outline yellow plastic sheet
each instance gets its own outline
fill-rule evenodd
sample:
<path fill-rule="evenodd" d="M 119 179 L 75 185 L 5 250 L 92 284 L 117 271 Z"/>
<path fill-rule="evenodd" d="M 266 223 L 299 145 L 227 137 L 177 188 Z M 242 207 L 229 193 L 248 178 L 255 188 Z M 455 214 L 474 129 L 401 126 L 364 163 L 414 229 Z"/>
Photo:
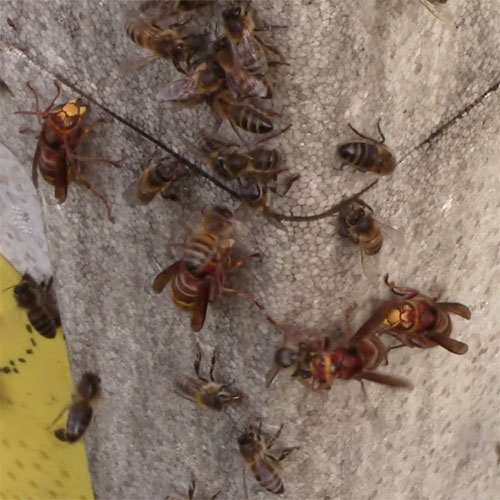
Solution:
<path fill-rule="evenodd" d="M 12 289 L 3 290 L 20 282 L 21 276 L 4 257 L 0 255 L 0 372 L 0 499 L 94 499 L 83 442 L 69 444 L 58 440 L 53 433 L 55 428 L 64 426 L 66 414 L 54 425 L 50 425 L 64 407 L 70 402 L 73 388 L 63 331 L 59 328 L 54 339 L 44 338 L 31 327 L 25 310 L 19 308 L 14 299 Z"/>

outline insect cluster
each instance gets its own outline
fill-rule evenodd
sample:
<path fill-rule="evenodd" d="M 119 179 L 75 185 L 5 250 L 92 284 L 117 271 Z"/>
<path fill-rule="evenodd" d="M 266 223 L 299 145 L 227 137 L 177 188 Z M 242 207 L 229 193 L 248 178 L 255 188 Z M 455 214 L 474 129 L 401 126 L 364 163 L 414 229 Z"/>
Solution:
<path fill-rule="evenodd" d="M 282 215 L 273 209 L 273 196 L 285 194 L 299 176 L 279 177 L 287 169 L 273 142 L 290 127 L 275 131 L 275 120 L 279 115 L 263 107 L 262 100 L 271 98 L 276 91 L 272 73 L 274 66 L 288 64 L 280 51 L 262 40 L 257 33 L 282 27 L 260 26 L 256 21 L 251 1 L 223 3 L 220 10 L 221 33 L 197 32 L 190 21 L 200 9 L 219 7 L 216 1 L 149 1 L 140 2 L 127 16 L 126 35 L 147 54 L 126 62 L 121 71 L 141 66 L 156 58 L 169 60 L 182 75 L 158 91 L 158 99 L 190 105 L 207 104 L 214 112 L 219 126 L 226 121 L 238 139 L 227 139 L 215 133 L 200 133 L 194 143 L 184 139 L 185 146 L 208 166 L 215 177 L 234 186 L 241 204 L 235 211 L 221 205 L 207 208 L 183 242 L 171 244 L 181 248 L 181 256 L 156 276 L 151 283 L 155 293 L 162 293 L 169 285 L 172 304 L 190 314 L 192 331 L 199 332 L 203 328 L 209 305 L 225 294 L 232 294 L 247 300 L 260 310 L 265 308 L 254 296 L 228 286 L 229 275 L 252 259 L 261 257 L 258 251 L 236 258 L 234 222 L 247 208 L 260 213 L 277 228 L 284 229 L 286 221 L 312 221 L 334 216 L 338 218 L 338 233 L 360 247 L 364 272 L 371 281 L 379 280 L 373 258 L 379 255 L 385 241 L 402 244 L 401 233 L 377 219 L 372 208 L 361 198 L 377 181 L 334 205 L 323 213 L 301 216 Z M 391 295 L 367 313 L 368 319 L 353 333 L 347 328 L 343 339 L 277 322 L 265 311 L 262 316 L 283 335 L 283 341 L 276 348 L 266 382 L 268 387 L 279 372 L 287 370 L 309 390 L 330 390 L 336 380 L 369 381 L 397 388 L 411 388 L 411 382 L 401 376 L 379 372 L 380 365 L 387 365 L 390 350 L 402 347 L 430 348 L 438 346 L 459 355 L 467 352 L 467 344 L 452 338 L 452 314 L 470 320 L 471 312 L 465 305 L 429 297 L 410 287 L 396 286 L 386 274 L 384 280 Z M 36 133 L 38 144 L 33 163 L 33 180 L 36 186 L 38 170 L 55 189 L 56 200 L 61 203 L 65 201 L 68 184 L 74 180 L 90 189 L 105 202 L 111 219 L 108 203 L 81 174 L 81 162 L 102 161 L 118 166 L 117 162 L 80 155 L 77 150 L 82 140 L 101 119 L 86 127 L 81 123 L 89 107 L 81 98 L 56 105 L 61 88 L 57 85 L 57 95 L 44 111 L 39 109 L 37 92 L 31 87 L 37 102 L 37 111 L 23 112 L 37 115 L 42 123 L 42 130 Z M 236 439 L 242 460 L 262 487 L 274 494 L 284 493 L 284 485 L 278 470 L 279 464 L 296 448 L 277 445 L 281 430 L 272 436 L 263 431 L 261 421 L 248 423 Z M 247 398 L 230 382 L 215 381 L 216 352 L 212 357 L 208 379 L 201 374 L 202 353 L 199 346 L 194 361 L 195 377 L 186 375 L 175 380 L 175 393 L 205 408 L 227 412 Z M 170 156 L 149 163 L 122 195 L 131 206 L 150 204 L 157 194 L 176 201 L 178 181 L 191 174 L 184 159 Z M 343 165 L 380 175 L 390 175 L 397 166 L 396 158 L 386 145 L 379 120 L 378 127 L 380 139 L 370 138 L 349 125 L 358 138 L 336 148 Z M 53 336 L 60 321 L 45 293 L 51 284 L 38 286 L 28 274 L 14 290 L 19 306 L 27 308 L 32 325 L 44 336 Z M 85 373 L 80 382 L 64 428 L 55 431 L 55 436 L 62 441 L 73 442 L 82 436 L 92 417 L 92 402 L 100 392 L 100 378 L 95 374 Z M 444 1 L 419 0 L 436 15 L 444 12 Z M 189 499 L 195 498 L 195 479 L 187 490 Z M 241 134 L 259 136 L 248 142 Z M 382 341 L 394 337 L 400 344 Z"/>

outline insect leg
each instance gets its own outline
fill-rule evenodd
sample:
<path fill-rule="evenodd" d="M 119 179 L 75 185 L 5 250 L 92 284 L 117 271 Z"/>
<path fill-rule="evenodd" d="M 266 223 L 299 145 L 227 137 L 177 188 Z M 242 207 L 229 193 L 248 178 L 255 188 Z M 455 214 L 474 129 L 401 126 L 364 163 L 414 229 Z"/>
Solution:
<path fill-rule="evenodd" d="M 104 203 L 106 207 L 108 215 L 108 219 L 114 224 L 115 220 L 111 213 L 111 209 L 106 199 L 102 194 L 95 190 L 91 183 L 80 175 L 79 174 L 76 178 L 77 182 L 78 182 L 88 189 L 97 197 L 101 199 Z"/>

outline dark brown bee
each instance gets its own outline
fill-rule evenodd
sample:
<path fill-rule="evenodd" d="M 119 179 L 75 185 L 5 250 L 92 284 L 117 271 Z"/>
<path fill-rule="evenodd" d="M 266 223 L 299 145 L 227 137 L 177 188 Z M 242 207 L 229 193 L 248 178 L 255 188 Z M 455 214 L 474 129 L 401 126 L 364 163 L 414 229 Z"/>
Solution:
<path fill-rule="evenodd" d="M 126 25 L 126 32 L 128 36 L 135 44 L 152 52 L 151 56 L 144 56 L 128 58 L 121 64 L 121 72 L 127 74 L 139 69 L 157 58 L 171 60 L 177 70 L 182 73 L 189 73 L 191 60 L 197 53 L 201 51 L 206 43 L 206 34 L 185 33 L 179 30 L 177 25 L 173 25 L 167 28 L 160 27 L 156 24 L 155 20 L 132 14 Z"/>
<path fill-rule="evenodd" d="M 385 138 L 381 130 L 379 120 L 377 125 L 381 140 L 377 141 L 360 133 L 349 124 L 349 127 L 359 136 L 366 141 L 362 141 L 345 143 L 338 146 L 337 151 L 341 158 L 359 170 L 365 172 L 374 172 L 383 175 L 387 175 L 393 172 L 396 166 L 396 162 L 395 158 L 388 148 L 384 146 Z M 341 168 L 345 167 L 344 163 Z"/>
<path fill-rule="evenodd" d="M 159 162 L 147 166 L 137 180 L 132 183 L 125 191 L 122 195 L 130 206 L 145 205 L 152 201 L 158 193 L 165 199 L 177 200 L 177 195 L 173 193 L 173 187 L 176 181 L 187 174 L 181 168 L 178 161 L 174 159 L 162 158 Z"/>
<path fill-rule="evenodd" d="M 376 280 L 377 272 L 377 261 L 372 258 L 379 253 L 385 239 L 389 240 L 396 246 L 402 246 L 403 242 L 403 237 L 400 232 L 376 219 L 373 215 L 373 209 L 366 203 L 358 197 L 352 197 L 340 203 L 338 222 L 340 235 L 359 245 L 361 252 L 362 265 L 366 276 L 372 281 Z"/>
<path fill-rule="evenodd" d="M 256 26 L 250 9 L 251 1 L 246 4 L 245 9 L 238 5 L 234 5 L 223 12 L 225 35 L 229 42 L 236 61 L 240 66 L 254 76 L 262 77 L 267 73 L 269 66 L 266 51 L 267 50 L 279 56 L 282 62 L 284 59 L 280 52 L 273 47 L 266 44 L 259 38 L 255 34 Z"/>
<path fill-rule="evenodd" d="M 232 180 L 247 176 L 259 181 L 264 182 L 274 179 L 280 173 L 287 169 L 281 166 L 282 158 L 277 149 L 264 147 L 263 143 L 275 138 L 290 128 L 289 126 L 275 134 L 256 142 L 252 145 L 245 147 L 203 134 L 199 136 L 196 146 L 184 141 L 189 148 L 209 163 L 214 172 L 225 180 Z"/>
<path fill-rule="evenodd" d="M 96 191 L 87 179 L 83 177 L 81 171 L 81 162 L 101 162 L 110 164 L 116 167 L 121 167 L 118 163 L 107 159 L 82 156 L 77 153 L 78 147 L 86 135 L 97 125 L 105 122 L 105 119 L 99 119 L 87 126 L 82 125 L 83 118 L 88 110 L 88 105 L 81 99 L 73 99 L 64 104 L 55 105 L 56 100 L 60 94 L 61 90 L 59 83 L 54 81 L 57 91 L 56 95 L 44 111 L 40 111 L 37 92 L 28 83 L 28 88 L 34 93 L 37 111 L 17 111 L 16 114 L 28 114 L 37 115 L 42 123 L 42 128 L 40 132 L 22 128 L 21 133 L 30 133 L 38 137 L 38 143 L 32 166 L 32 177 L 34 185 L 38 188 L 38 169 L 49 184 L 55 186 L 55 196 L 58 203 L 62 203 L 66 200 L 68 185 L 74 180 L 83 185 L 104 202 L 108 212 L 109 219 L 113 220 L 109 206 L 104 196 Z"/>
<path fill-rule="evenodd" d="M 187 77 L 171 82 L 157 93 L 159 98 L 168 101 L 176 101 L 191 104 L 195 104 L 201 102 L 208 97 L 212 95 L 220 89 L 224 81 L 224 72 L 215 61 L 208 60 L 199 64 L 195 69 L 192 74 Z"/>
<path fill-rule="evenodd" d="M 196 498 L 194 497 L 196 486 L 196 482 L 194 478 L 190 481 L 190 485 L 188 491 L 188 496 L 186 497 L 182 497 L 182 498 L 186 498 L 188 500 L 193 500 Z M 164 498 L 166 499 L 164 500 L 181 500 L 181 498 L 180 497 L 176 496 L 168 496 Z M 220 493 L 220 491 L 218 491 L 207 500 L 215 500 Z M 203 499 L 207 498 L 209 497 L 203 497 Z"/>
<path fill-rule="evenodd" d="M 422 5 L 431 12 L 434 16 L 442 21 L 447 22 L 452 22 L 452 15 L 450 10 L 447 4 L 449 0 L 419 0 Z"/>
<path fill-rule="evenodd" d="M 246 70 L 235 57 L 232 51 L 230 42 L 225 36 L 215 42 L 213 48 L 215 58 L 224 71 L 227 86 L 234 98 L 242 98 L 253 97 L 268 98 L 272 97 L 272 90 L 271 86 L 265 77 L 258 77 Z"/>
<path fill-rule="evenodd" d="M 216 93 L 211 101 L 212 107 L 221 120 L 228 120 L 233 128 L 238 127 L 248 132 L 256 134 L 265 134 L 271 132 L 274 127 L 271 117 L 280 115 L 269 110 L 262 110 L 250 104 L 233 99 L 227 90 Z"/>
<path fill-rule="evenodd" d="M 451 338 L 452 326 L 450 314 L 455 314 L 466 319 L 471 319 L 471 310 L 463 304 L 451 302 L 439 302 L 422 294 L 417 290 L 410 288 L 397 286 L 387 280 L 389 275 L 385 275 L 384 281 L 394 294 L 403 298 L 396 300 L 392 300 L 384 303 L 373 315 L 372 322 L 378 322 L 382 325 L 379 334 L 385 333 L 396 337 L 403 345 L 411 347 L 430 348 L 439 345 L 451 352 L 457 354 L 465 354 L 468 350 L 467 344 Z"/>
<path fill-rule="evenodd" d="M 61 326 L 60 316 L 58 311 L 56 299 L 51 289 L 53 282 L 52 277 L 46 285 L 44 281 L 39 285 L 29 274 L 25 272 L 20 283 L 14 287 L 14 297 L 19 307 L 26 308 L 28 312 L 28 319 L 39 334 L 47 338 L 55 338 L 57 328 Z"/>
<path fill-rule="evenodd" d="M 266 435 L 262 433 L 260 421 L 258 428 L 251 424 L 247 426 L 244 432 L 239 436 L 238 441 L 241 456 L 252 472 L 257 482 L 268 491 L 274 494 L 282 494 L 285 490 L 283 482 L 278 471 L 279 463 L 287 457 L 296 447 L 283 448 L 279 453 L 272 449 L 275 443 L 279 437 L 283 426 L 280 427 L 275 435 L 270 438 Z M 244 481 L 244 487 L 247 499 L 246 484 Z"/>
<path fill-rule="evenodd" d="M 235 242 L 231 237 L 232 219 L 233 213 L 223 206 L 216 206 L 205 215 L 202 222 L 183 246 L 184 250 L 183 257 L 161 272 L 155 279 L 153 283 L 153 290 L 157 293 L 161 293 L 168 283 L 172 281 L 172 299 L 175 305 L 183 310 L 192 311 L 191 327 L 193 331 L 200 331 L 204 324 L 208 303 L 214 301 L 217 296 L 223 293 L 231 293 L 250 300 L 262 310 L 262 306 L 252 296 L 225 286 L 226 275 L 243 264 L 247 260 L 261 255 L 255 253 L 234 261 L 231 256 L 233 246 Z"/>
<path fill-rule="evenodd" d="M 316 390 L 330 390 L 332 384 L 336 379 L 349 380 L 369 380 L 380 384 L 403 388 L 411 388 L 411 383 L 404 379 L 375 371 L 387 357 L 387 349 L 375 334 L 378 323 L 371 318 L 362 325 L 348 342 L 342 342 L 333 345 L 329 336 L 285 325 L 278 324 L 269 318 L 272 323 L 284 333 L 284 344 L 275 352 L 274 365 L 268 373 L 266 379 L 266 385 L 269 386 L 276 375 L 282 369 L 294 367 L 293 377 L 297 377 L 306 387 Z"/>
<path fill-rule="evenodd" d="M 93 413 L 91 402 L 99 396 L 100 392 L 100 385 L 101 381 L 98 376 L 89 372 L 85 372 L 78 384 L 74 401 L 70 407 L 65 428 L 57 429 L 54 433 L 59 440 L 72 443 L 81 438 L 85 432 L 91 421 Z"/>
<path fill-rule="evenodd" d="M 229 388 L 234 382 L 223 384 L 215 382 L 213 375 L 216 361 L 216 352 L 213 353 L 209 375 L 210 381 L 200 375 L 200 367 L 202 355 L 201 349 L 198 344 L 197 349 L 197 354 L 195 360 L 194 367 L 197 378 L 187 376 L 177 379 L 175 383 L 178 394 L 187 399 L 195 402 L 203 407 L 219 411 L 223 410 L 228 407 L 231 403 L 239 401 L 243 398 L 243 394 L 236 391 L 230 391 Z"/>

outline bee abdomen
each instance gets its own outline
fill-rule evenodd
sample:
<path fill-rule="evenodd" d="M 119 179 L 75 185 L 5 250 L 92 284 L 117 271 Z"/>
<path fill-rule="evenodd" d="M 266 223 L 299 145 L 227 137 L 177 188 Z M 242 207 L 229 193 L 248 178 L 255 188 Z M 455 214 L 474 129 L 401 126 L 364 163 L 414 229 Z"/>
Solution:
<path fill-rule="evenodd" d="M 256 467 L 252 467 L 255 476 L 258 480 L 259 484 L 268 491 L 274 494 L 282 494 L 284 491 L 284 487 L 283 482 L 280 476 L 277 471 L 273 469 L 269 469 L 269 474 L 263 477 L 259 473 Z"/>
<path fill-rule="evenodd" d="M 338 147 L 338 154 L 345 160 L 359 167 L 369 168 L 377 163 L 377 156 L 379 152 L 378 147 L 375 145 L 363 142 L 355 142 L 351 143 L 347 143 L 343 144 Z"/>
<path fill-rule="evenodd" d="M 237 125 L 241 127 L 242 129 L 252 133 L 259 134 L 264 134 L 269 132 L 273 130 L 273 124 L 271 120 L 264 114 L 254 109 L 246 107 L 241 107 L 237 121 Z"/>
<path fill-rule="evenodd" d="M 184 259 L 183 259 L 188 270 L 193 271 L 201 271 L 210 259 L 214 251 L 216 240 L 212 235 L 207 234 L 203 237 L 197 238 L 193 238 L 185 252 Z"/>
<path fill-rule="evenodd" d="M 71 406 L 65 430 L 56 431 L 56 437 L 63 441 L 74 442 L 80 438 L 83 435 L 91 421 L 93 412 L 92 408 L 86 401 L 80 401 Z"/>
<path fill-rule="evenodd" d="M 47 338 L 54 338 L 56 333 L 57 326 L 55 320 L 47 314 L 47 313 L 43 308 L 39 307 L 35 307 L 28 312 L 28 316 L 29 320 L 37 332 L 41 335 Z"/>

